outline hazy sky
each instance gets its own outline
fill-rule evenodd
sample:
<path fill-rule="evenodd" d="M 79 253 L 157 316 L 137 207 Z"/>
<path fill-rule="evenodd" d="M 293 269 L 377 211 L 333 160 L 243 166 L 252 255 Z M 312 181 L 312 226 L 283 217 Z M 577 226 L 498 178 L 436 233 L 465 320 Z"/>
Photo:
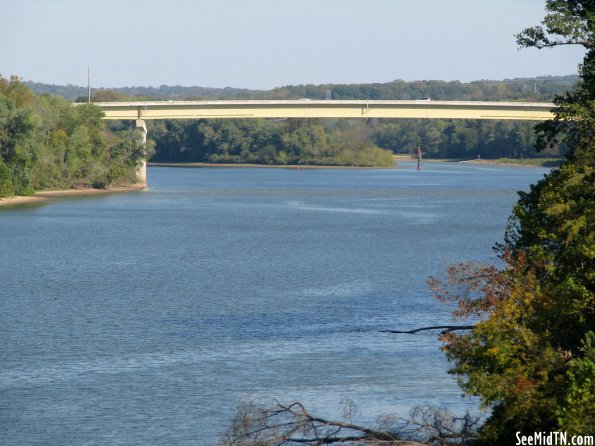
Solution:
<path fill-rule="evenodd" d="M 106 87 L 175 85 L 264 89 L 293 84 L 384 82 L 395 80 L 471 80 L 575 74 L 584 53 L 580 48 L 564 47 L 539 51 L 534 49 L 518 50 L 513 35 L 526 27 L 536 25 L 544 18 L 544 0 L 0 0 L 0 74 L 5 77 L 15 74 L 26 80 L 58 84 L 87 85 L 87 68 L 90 64 L 93 87 Z"/>

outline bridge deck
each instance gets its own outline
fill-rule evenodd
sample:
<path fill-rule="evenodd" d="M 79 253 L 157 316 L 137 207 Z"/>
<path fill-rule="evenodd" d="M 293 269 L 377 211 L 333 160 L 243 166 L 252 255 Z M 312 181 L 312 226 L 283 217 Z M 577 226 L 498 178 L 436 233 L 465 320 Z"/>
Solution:
<path fill-rule="evenodd" d="M 105 102 L 93 103 L 104 111 L 105 119 L 118 120 L 185 119 L 256 118 L 410 118 L 433 119 L 440 118 L 455 119 L 544 120 L 554 117 L 551 110 L 555 107 L 552 103 L 463 101 L 435 101 L 343 100 L 303 100 L 228 100 L 206 101 L 158 101 L 136 102 Z"/>

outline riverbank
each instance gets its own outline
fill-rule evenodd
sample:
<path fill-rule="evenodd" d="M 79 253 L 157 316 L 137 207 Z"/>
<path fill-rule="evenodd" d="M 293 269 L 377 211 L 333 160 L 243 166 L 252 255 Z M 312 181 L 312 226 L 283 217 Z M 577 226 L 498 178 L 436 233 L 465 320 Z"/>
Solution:
<path fill-rule="evenodd" d="M 110 187 L 109 189 L 85 188 L 76 189 L 54 190 L 47 190 L 37 191 L 34 196 L 20 196 L 0 198 L 0 207 L 9 206 L 15 206 L 19 205 L 40 203 L 57 198 L 92 195 L 139 191 L 145 189 L 146 185 L 136 184 L 132 184 L 130 185 L 122 185 Z"/>
<path fill-rule="evenodd" d="M 525 158 L 521 159 L 513 158 L 483 159 L 473 159 L 441 158 L 424 158 L 423 163 L 444 162 L 453 162 L 469 164 L 496 165 L 500 165 L 526 167 L 558 167 L 563 160 L 560 158 Z M 404 161 L 409 161 L 413 162 L 417 161 L 417 158 L 410 155 L 394 155 L 395 162 Z"/>
<path fill-rule="evenodd" d="M 181 163 L 151 162 L 146 165 L 156 167 L 177 167 L 200 168 L 220 167 L 229 168 L 271 168 L 294 169 L 392 169 L 397 166 L 392 166 L 388 167 L 384 166 L 348 166 L 326 165 L 302 165 L 260 164 L 238 163 L 211 163 L 195 162 Z"/>
<path fill-rule="evenodd" d="M 416 162 L 417 158 L 407 155 L 393 155 L 395 165 L 390 167 L 376 166 L 347 166 L 325 165 L 271 165 L 265 164 L 231 163 L 177 162 L 155 162 L 147 163 L 147 166 L 160 167 L 201 168 L 265 168 L 288 169 L 392 169 L 399 168 L 398 162 Z M 446 162 L 476 164 L 489 165 L 500 165 L 524 167 L 556 167 L 561 163 L 562 159 L 542 158 L 536 158 L 514 159 L 509 158 L 489 159 L 477 159 L 435 158 L 424 158 L 423 163 L 433 163 Z"/>
<path fill-rule="evenodd" d="M 563 159 L 541 158 L 526 158 L 522 159 L 500 158 L 498 159 L 484 159 L 462 160 L 461 163 L 478 164 L 501 165 L 525 167 L 556 167 L 560 165 Z"/>

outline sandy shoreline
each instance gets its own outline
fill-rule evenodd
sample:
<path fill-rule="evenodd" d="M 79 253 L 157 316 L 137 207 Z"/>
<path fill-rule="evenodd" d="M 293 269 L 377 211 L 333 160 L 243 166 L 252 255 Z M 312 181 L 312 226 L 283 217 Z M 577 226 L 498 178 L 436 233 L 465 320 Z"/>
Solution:
<path fill-rule="evenodd" d="M 87 188 L 77 189 L 55 190 L 49 190 L 37 191 L 34 196 L 19 196 L 3 198 L 0 198 L 0 207 L 5 206 L 13 206 L 25 204 L 42 203 L 53 199 L 54 198 L 91 195 L 126 192 L 131 192 L 143 190 L 147 187 L 143 185 L 129 185 L 125 186 L 115 186 L 108 189 L 101 189 Z"/>
<path fill-rule="evenodd" d="M 14 197 L 8 197 L 0 198 L 0 207 L 6 206 L 10 206 L 23 204 L 41 202 L 45 201 L 49 198 L 38 196 L 16 196 Z"/>

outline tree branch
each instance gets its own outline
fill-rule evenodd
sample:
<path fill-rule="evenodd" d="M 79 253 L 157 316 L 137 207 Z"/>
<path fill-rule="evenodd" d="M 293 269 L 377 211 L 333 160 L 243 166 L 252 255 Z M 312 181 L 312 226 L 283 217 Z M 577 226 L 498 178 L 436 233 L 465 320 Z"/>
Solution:
<path fill-rule="evenodd" d="M 274 398 L 270 403 L 263 406 L 255 400 L 246 400 L 240 403 L 237 414 L 228 431 L 221 436 L 218 446 L 281 446 L 298 445 L 319 446 L 327 444 L 333 444 L 377 446 L 413 446 L 459 444 L 468 439 L 475 438 L 479 419 L 471 417 L 468 413 L 463 417 L 457 417 L 446 409 L 430 406 L 420 406 L 411 410 L 409 419 L 394 415 L 382 417 L 378 419 L 376 428 L 361 425 L 345 420 L 333 420 L 312 415 L 301 402 L 297 401 L 285 405 Z"/>
<path fill-rule="evenodd" d="M 459 330 L 466 330 L 473 329 L 476 325 L 436 325 L 438 326 L 433 326 L 418 328 L 411 330 L 403 330 L 405 331 L 397 330 L 380 330 L 384 333 L 403 334 L 414 334 L 423 331 L 438 329 L 443 329 L 441 333 L 442 334 L 448 333 L 452 331 Z"/>

